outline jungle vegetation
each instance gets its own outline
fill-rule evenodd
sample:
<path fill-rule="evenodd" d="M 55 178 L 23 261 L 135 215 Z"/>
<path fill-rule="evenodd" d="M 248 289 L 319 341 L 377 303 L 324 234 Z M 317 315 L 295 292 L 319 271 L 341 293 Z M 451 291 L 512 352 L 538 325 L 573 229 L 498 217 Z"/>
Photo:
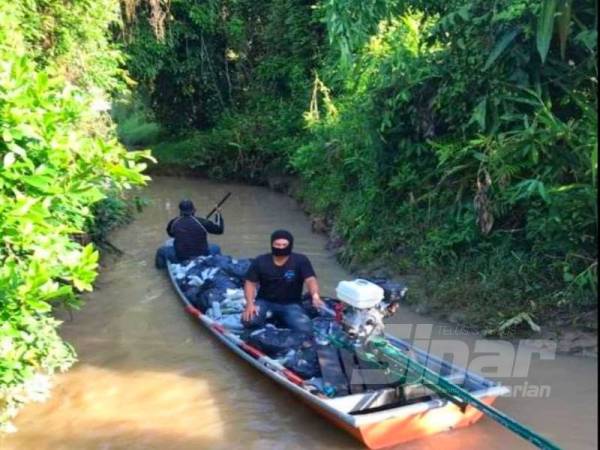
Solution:
<path fill-rule="evenodd" d="M 204 0 L 173 0 L 166 11 L 160 33 L 156 34 L 156 4 L 137 2 L 124 36 L 128 72 L 139 83 L 133 100 L 123 107 L 119 130 L 131 145 L 151 143 L 160 163 L 202 170 L 210 176 L 262 183 L 273 173 L 292 173 L 302 180 L 301 200 L 332 224 L 332 233 L 345 243 L 339 257 L 351 265 L 377 260 L 401 273 L 419 271 L 426 286 L 429 310 L 446 316 L 452 311 L 457 320 L 496 335 L 524 328 L 538 331 L 538 324 L 554 319 L 593 326 L 597 303 L 597 8 L 592 0 L 407 0 Z"/>
<path fill-rule="evenodd" d="M 49 393 L 49 377 L 53 372 L 66 370 L 76 359 L 75 350 L 56 333 L 60 323 L 51 312 L 58 307 L 77 308 L 81 303 L 79 293 L 91 290 L 97 272 L 98 252 L 93 244 L 83 245 L 85 235 L 102 236 L 105 230 L 121 219 L 124 208 L 122 192 L 133 185 L 143 184 L 148 178 L 142 174 L 148 154 L 141 152 L 129 152 L 119 143 L 109 114 L 101 111 L 110 95 L 127 91 L 124 57 L 112 39 L 109 26 L 120 21 L 119 5 L 111 0 L 38 1 L 18 0 L 13 2 L 0 2 L 0 432 L 15 430 L 11 420 L 25 402 L 44 399 Z"/>

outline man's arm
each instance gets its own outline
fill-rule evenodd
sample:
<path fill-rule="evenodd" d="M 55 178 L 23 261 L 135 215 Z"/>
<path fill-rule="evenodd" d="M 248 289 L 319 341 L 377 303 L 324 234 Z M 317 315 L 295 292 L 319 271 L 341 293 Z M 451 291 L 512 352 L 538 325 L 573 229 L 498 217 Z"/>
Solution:
<path fill-rule="evenodd" d="M 221 214 L 218 210 L 215 216 L 215 220 L 214 222 L 207 219 L 201 219 L 203 225 L 208 233 L 215 234 L 220 235 L 218 234 L 223 234 L 224 230 L 224 222 Z"/>
<path fill-rule="evenodd" d="M 316 276 L 312 276 L 305 279 L 305 284 L 307 289 L 311 296 L 313 307 L 320 308 L 323 304 L 320 295 L 320 290 L 318 282 Z"/>
<path fill-rule="evenodd" d="M 320 290 L 315 271 L 314 270 L 310 261 L 306 256 L 302 255 L 300 261 L 300 272 L 303 279 L 306 287 L 311 296 L 312 301 L 312 305 L 317 308 L 324 306 L 324 305 L 320 297 Z"/>
<path fill-rule="evenodd" d="M 251 320 L 256 313 L 255 300 L 256 294 L 257 288 L 256 290 L 257 283 L 247 280 L 246 280 L 244 284 L 244 293 L 246 301 L 246 306 L 244 311 L 242 315 L 242 319 L 247 322 Z"/>
<path fill-rule="evenodd" d="M 255 300 L 257 288 L 257 283 L 247 280 L 246 280 L 244 284 L 244 294 L 246 301 L 246 305 L 251 304 L 253 305 Z"/>
<path fill-rule="evenodd" d="M 248 322 L 256 315 L 255 299 L 257 291 L 257 287 L 259 280 L 259 273 L 258 262 L 255 258 L 250 265 L 245 276 L 244 289 L 244 293 L 246 301 L 245 309 L 242 315 L 243 321 Z"/>
<path fill-rule="evenodd" d="M 172 228 L 174 223 L 176 219 L 171 219 L 168 224 L 166 230 L 167 234 L 171 237 L 174 237 Z"/>

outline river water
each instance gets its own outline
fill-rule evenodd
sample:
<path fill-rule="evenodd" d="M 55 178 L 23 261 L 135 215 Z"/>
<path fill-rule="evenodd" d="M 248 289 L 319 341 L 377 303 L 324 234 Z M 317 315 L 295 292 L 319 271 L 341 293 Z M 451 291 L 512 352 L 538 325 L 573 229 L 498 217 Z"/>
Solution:
<path fill-rule="evenodd" d="M 200 212 L 209 210 L 228 190 L 234 193 L 224 207 L 226 234 L 213 239 L 228 254 L 245 258 L 268 251 L 268 237 L 273 228 L 284 227 L 296 234 L 296 250 L 309 255 L 321 281 L 323 293 L 333 295 L 337 281 L 352 278 L 324 248 L 325 237 L 311 233 L 309 221 L 294 200 L 263 188 L 174 177 L 156 177 L 142 194 L 151 202 L 132 224 L 115 231 L 110 240 L 126 253 L 103 268 L 94 292 L 86 296 L 86 305 L 63 323 L 61 334 L 76 348 L 80 361 L 69 372 L 56 377 L 51 399 L 44 403 L 27 405 L 17 418 L 18 433 L 0 439 L 1 450 L 120 449 L 343 449 L 359 449 L 362 445 L 312 412 L 309 408 L 229 352 L 184 312 L 165 275 L 152 267 L 155 249 L 165 238 L 164 226 L 177 212 L 177 203 L 183 197 L 193 198 Z M 526 376 L 507 378 L 498 372 L 485 372 L 510 385 L 523 386 L 519 392 L 498 400 L 495 406 L 555 441 L 562 447 L 575 450 L 597 448 L 597 360 L 559 355 L 545 360 L 535 355 Z M 474 426 L 399 446 L 406 450 L 447 449 L 528 449 L 532 446 L 485 418 Z M 393 320 L 392 331 L 404 333 L 413 325 L 430 324 L 432 336 L 463 343 L 476 351 L 477 336 L 401 309 Z M 502 353 L 512 368 L 514 344 L 493 341 L 479 355 Z"/>

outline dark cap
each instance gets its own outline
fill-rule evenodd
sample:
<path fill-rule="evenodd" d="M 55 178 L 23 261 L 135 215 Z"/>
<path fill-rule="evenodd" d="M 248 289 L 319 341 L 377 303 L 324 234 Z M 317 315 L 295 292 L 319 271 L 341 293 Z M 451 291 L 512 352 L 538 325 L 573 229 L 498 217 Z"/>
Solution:
<path fill-rule="evenodd" d="M 192 201 L 187 199 L 183 199 L 179 204 L 179 209 L 182 215 L 193 215 L 195 211 L 195 209 L 194 205 Z"/>

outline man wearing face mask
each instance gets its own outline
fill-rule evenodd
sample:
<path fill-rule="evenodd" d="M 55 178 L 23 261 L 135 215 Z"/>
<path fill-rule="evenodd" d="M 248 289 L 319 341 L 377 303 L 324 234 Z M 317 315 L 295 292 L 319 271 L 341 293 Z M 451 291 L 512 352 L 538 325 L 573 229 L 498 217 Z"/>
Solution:
<path fill-rule="evenodd" d="M 263 325 L 269 313 L 280 321 L 288 328 L 312 334 L 312 322 L 303 310 L 301 303 L 303 286 L 305 285 L 311 296 L 313 306 L 320 309 L 323 305 L 319 292 L 319 287 L 314 270 L 308 258 L 304 255 L 292 252 L 294 240 L 292 234 L 285 230 L 277 230 L 271 234 L 271 253 L 258 256 L 253 261 L 246 274 L 244 289 L 246 301 L 246 307 L 242 317 L 243 323 L 248 327 L 257 327 Z"/>

